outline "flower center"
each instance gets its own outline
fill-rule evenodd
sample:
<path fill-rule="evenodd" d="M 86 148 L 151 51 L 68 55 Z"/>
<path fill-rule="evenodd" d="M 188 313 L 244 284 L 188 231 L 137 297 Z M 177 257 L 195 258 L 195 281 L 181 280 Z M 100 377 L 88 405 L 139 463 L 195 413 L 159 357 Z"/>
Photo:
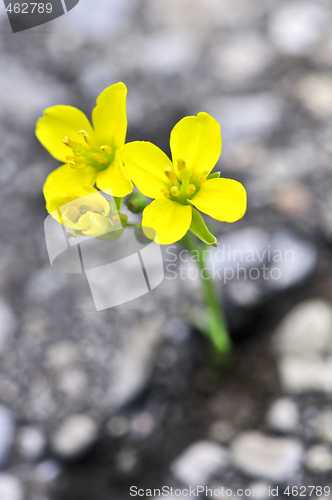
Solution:
<path fill-rule="evenodd" d="M 170 198 L 172 201 L 176 201 L 182 204 L 189 204 L 188 200 L 191 199 L 194 194 L 199 191 L 201 184 L 206 181 L 209 173 L 208 171 L 204 171 L 199 180 L 199 182 L 193 180 L 193 174 L 191 169 L 187 168 L 186 163 L 183 159 L 177 159 L 177 168 L 167 167 L 164 172 L 166 176 L 171 182 L 173 184 L 170 189 L 162 188 L 161 192 L 166 198 Z"/>
<path fill-rule="evenodd" d="M 74 169 L 80 169 L 87 166 L 91 166 L 99 170 L 105 170 L 113 161 L 115 152 L 108 145 L 104 145 L 97 149 L 91 140 L 87 132 L 83 130 L 78 132 L 82 137 L 82 141 L 80 142 L 73 140 L 66 136 L 63 140 L 63 143 L 72 150 L 72 153 L 67 156 L 70 166 Z"/>

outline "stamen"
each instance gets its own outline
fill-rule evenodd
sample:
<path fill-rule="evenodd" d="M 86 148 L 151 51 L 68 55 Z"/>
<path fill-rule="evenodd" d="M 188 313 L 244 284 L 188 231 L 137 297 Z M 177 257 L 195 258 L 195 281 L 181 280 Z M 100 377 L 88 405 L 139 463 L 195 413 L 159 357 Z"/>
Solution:
<path fill-rule="evenodd" d="M 200 182 L 204 183 L 207 179 L 208 174 L 209 176 L 209 171 L 207 170 L 205 170 L 201 176 L 200 178 Z"/>
<path fill-rule="evenodd" d="M 180 191 L 176 186 L 172 186 L 170 190 L 170 194 L 175 197 L 179 196 L 180 195 Z"/>
<path fill-rule="evenodd" d="M 164 188 L 161 189 L 161 194 L 162 192 L 165 198 L 169 198 L 169 194 L 170 194 L 168 189 Z"/>
<path fill-rule="evenodd" d="M 171 167 L 166 167 L 164 171 L 164 172 L 167 177 L 173 184 L 177 183 L 177 178 L 175 173 L 172 169 Z"/>
<path fill-rule="evenodd" d="M 110 147 L 111 146 L 105 145 L 104 145 L 100 147 L 101 151 L 102 151 L 107 154 L 110 155 L 111 155 L 112 151 Z"/>
<path fill-rule="evenodd" d="M 67 218 L 76 223 L 80 216 L 80 214 L 77 208 L 75 207 L 71 207 L 67 209 L 64 214 Z"/>
<path fill-rule="evenodd" d="M 187 168 L 184 169 L 180 171 L 179 176 L 180 180 L 185 180 L 190 178 L 191 174 L 191 170 Z"/>
<path fill-rule="evenodd" d="M 74 161 L 77 160 L 77 156 L 73 155 L 68 155 L 67 154 L 66 159 L 70 161 Z"/>
<path fill-rule="evenodd" d="M 84 214 L 88 212 L 89 211 L 93 211 L 91 207 L 88 205 L 82 205 L 80 208 L 79 212 L 82 214 Z"/>
<path fill-rule="evenodd" d="M 101 156 L 96 154 L 92 154 L 91 157 L 96 160 L 99 164 L 104 164 L 108 163 L 107 159 L 106 159 Z"/>
<path fill-rule="evenodd" d="M 85 141 L 87 144 L 87 145 L 91 146 L 92 144 L 92 142 L 88 134 L 85 130 L 80 130 L 78 133 L 83 136 Z"/>
<path fill-rule="evenodd" d="M 81 160 L 76 158 L 76 159 L 70 162 L 70 164 L 71 168 L 76 169 L 81 169 L 87 166 L 85 162 Z"/>
<path fill-rule="evenodd" d="M 186 190 L 186 194 L 189 196 L 195 193 L 196 192 L 196 188 L 195 185 L 191 184 L 189 184 Z"/>
<path fill-rule="evenodd" d="M 72 149 L 76 146 L 79 145 L 81 146 L 79 142 L 76 141 L 71 139 L 67 136 L 65 136 L 62 142 L 67 146 Z"/>
<path fill-rule="evenodd" d="M 186 162 L 182 159 L 178 159 L 177 162 L 177 167 L 179 172 L 185 169 L 186 167 Z"/>

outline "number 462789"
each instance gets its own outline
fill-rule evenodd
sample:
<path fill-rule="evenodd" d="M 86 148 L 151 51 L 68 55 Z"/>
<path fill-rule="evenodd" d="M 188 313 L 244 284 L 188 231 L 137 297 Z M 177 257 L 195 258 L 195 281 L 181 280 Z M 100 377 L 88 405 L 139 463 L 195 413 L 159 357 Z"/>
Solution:
<path fill-rule="evenodd" d="M 23 3 L 21 6 L 18 2 L 14 4 L 10 3 L 6 9 L 7 12 L 12 13 L 20 14 L 37 13 L 43 14 L 44 13 L 50 14 L 52 11 L 52 4 L 50 3 L 45 4 L 43 3 Z"/>

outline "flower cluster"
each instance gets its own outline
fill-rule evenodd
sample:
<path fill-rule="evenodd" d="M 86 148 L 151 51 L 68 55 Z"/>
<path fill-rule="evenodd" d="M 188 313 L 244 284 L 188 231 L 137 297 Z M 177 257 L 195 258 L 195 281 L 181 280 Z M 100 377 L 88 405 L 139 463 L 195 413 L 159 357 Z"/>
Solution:
<path fill-rule="evenodd" d="M 216 245 L 216 239 L 207 228 L 200 211 L 219 221 L 233 222 L 243 217 L 246 210 L 246 192 L 243 186 L 235 180 L 220 178 L 220 173 L 211 173 L 219 158 L 222 146 L 220 127 L 214 118 L 206 113 L 185 117 L 176 124 L 170 135 L 171 160 L 153 143 L 137 141 L 125 144 L 127 128 L 126 103 L 127 88 L 123 83 L 116 83 L 102 92 L 92 113 L 92 125 L 82 111 L 70 106 L 57 106 L 47 109 L 37 123 L 36 134 L 39 140 L 52 155 L 64 164 L 49 175 L 44 186 L 44 192 L 47 210 L 65 226 L 80 234 L 98 237 L 110 231 L 114 216 L 108 201 L 102 195 L 103 191 L 121 200 L 133 191 L 134 185 L 145 196 L 154 200 L 146 206 L 145 200 L 141 205 L 143 210 L 142 226 L 155 230 L 159 244 L 171 244 L 183 238 L 189 230 L 209 245 Z M 131 210 L 137 214 L 137 202 Z M 122 204 L 120 200 L 117 205 L 119 212 Z M 136 192 L 130 196 L 135 200 Z M 121 222 L 126 223 L 123 216 Z"/>

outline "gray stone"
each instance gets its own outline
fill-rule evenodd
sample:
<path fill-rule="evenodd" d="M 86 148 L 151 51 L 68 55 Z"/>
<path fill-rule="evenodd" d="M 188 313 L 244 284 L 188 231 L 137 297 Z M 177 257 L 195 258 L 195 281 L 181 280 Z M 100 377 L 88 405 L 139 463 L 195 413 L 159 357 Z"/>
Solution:
<path fill-rule="evenodd" d="M 142 49 L 142 55 L 140 59 L 140 64 L 146 71 L 150 72 L 167 73 L 182 72 L 193 64 L 196 60 L 198 48 L 197 39 L 184 32 L 170 30 L 161 32 L 157 31 L 145 39 Z"/>
<path fill-rule="evenodd" d="M 250 33 L 239 34 L 227 41 L 224 40 L 220 45 L 215 46 L 212 55 L 214 58 L 214 70 L 217 76 L 222 79 L 233 84 L 240 84 L 261 74 L 273 61 L 273 52 L 267 43 L 256 32 L 248 32 Z"/>
<path fill-rule="evenodd" d="M 303 454 L 303 448 L 301 443 L 297 440 L 286 438 L 272 438 L 255 431 L 248 431 L 238 436 L 233 442 L 231 447 L 233 460 L 236 466 L 243 472 L 251 476 L 259 477 L 277 482 L 289 479 L 299 469 Z"/>
<path fill-rule="evenodd" d="M 272 93 L 263 93 L 261 94 L 245 95 L 220 99 L 216 98 L 212 98 L 203 104 L 203 108 L 214 117 L 220 123 L 223 134 L 223 140 L 229 141 L 245 137 L 250 137 L 265 136 L 272 132 L 279 124 L 281 120 L 283 112 L 283 102 Z"/>
<path fill-rule="evenodd" d="M 329 26 L 329 10 L 324 8 L 316 2 L 310 1 L 290 1 L 280 6 L 276 11 L 271 14 L 269 25 L 269 31 L 271 39 L 275 46 L 282 52 L 293 56 L 304 55 L 318 43 L 323 37 Z"/>
<path fill-rule="evenodd" d="M 114 75 L 114 69 L 107 66 L 107 64 L 100 65 L 100 60 L 96 64 L 89 64 L 84 68 L 82 73 L 80 77 L 80 82 L 85 93 L 90 96 L 94 99 L 106 88 L 110 85 L 110 82 L 115 82 L 120 79 Z"/>
<path fill-rule="evenodd" d="M 251 498 L 258 498 L 256 499 L 266 500 L 271 496 L 270 493 L 270 487 L 271 487 L 267 482 L 261 481 L 256 481 L 249 484 L 248 489 L 252 492 L 251 496 L 253 497 Z"/>
<path fill-rule="evenodd" d="M 73 459 L 79 457 L 89 449 L 93 445 L 97 438 L 98 432 L 98 427 L 95 421 L 88 415 L 71 415 L 65 419 L 61 426 L 57 429 L 52 439 L 51 445 L 53 450 L 56 454 L 64 459 Z"/>
<path fill-rule="evenodd" d="M 332 119 L 332 78 L 326 75 L 312 74 L 302 79 L 296 87 L 296 94 L 307 110 L 309 110 L 315 118 L 326 120 Z"/>
<path fill-rule="evenodd" d="M 53 482 L 61 473 L 61 469 L 60 465 L 57 461 L 52 459 L 48 459 L 38 464 L 34 472 L 34 477 L 36 481 L 43 485 Z"/>
<path fill-rule="evenodd" d="M 14 436 L 14 422 L 12 412 L 5 407 L 0 405 L 0 467 L 4 466 L 7 460 Z"/>
<path fill-rule="evenodd" d="M 45 363 L 47 367 L 57 369 L 62 369 L 70 365 L 77 360 L 78 356 L 77 348 L 73 342 L 67 341 L 63 341 L 56 343 L 49 347 L 45 355 Z"/>
<path fill-rule="evenodd" d="M 117 367 L 114 371 L 114 375 L 111 381 L 108 397 L 111 405 L 117 408 L 133 399 L 145 386 L 149 378 L 151 371 L 157 346 L 159 345 L 163 335 L 160 322 L 156 320 L 147 320 L 142 324 L 138 324 L 129 333 L 128 337 L 123 339 L 123 344 L 117 360 Z"/>
<path fill-rule="evenodd" d="M 331 239 L 332 237 L 332 192 L 331 190 L 326 193 L 326 194 L 320 204 L 320 223 L 324 232 L 329 239 Z"/>
<path fill-rule="evenodd" d="M 213 474 L 226 467 L 229 462 L 229 455 L 227 450 L 219 445 L 209 441 L 199 441 L 188 447 L 171 465 L 171 469 L 172 473 L 176 479 L 189 486 L 205 486 Z"/>
<path fill-rule="evenodd" d="M 22 486 L 20 482 L 14 475 L 7 473 L 0 473 L 0 496 L 1 500 L 23 500 L 24 496 L 24 492 Z"/>
<path fill-rule="evenodd" d="M 44 451 L 46 444 L 46 440 L 43 432 L 40 428 L 31 426 L 27 426 L 20 429 L 17 439 L 18 441 L 18 446 L 21 456 L 29 460 L 34 460 L 39 459 Z"/>
<path fill-rule="evenodd" d="M 35 273 L 28 281 L 26 285 L 26 293 L 29 299 L 38 302 L 42 302 L 51 298 L 57 293 L 62 290 L 67 282 L 67 275 L 58 273 L 51 268 L 49 264 L 47 266 L 40 270 Z"/>
<path fill-rule="evenodd" d="M 27 67 L 21 64 L 13 58 L 2 57 L 0 63 L 0 70 L 3 75 L 1 79 L 0 85 L 1 107 L 3 116 L 8 116 L 18 127 L 27 126 L 36 121 L 43 111 L 46 108 L 53 102 L 65 102 L 67 99 L 67 93 L 64 87 L 58 81 L 53 78 L 44 76 L 38 70 L 32 71 Z M 25 88 L 23 93 L 21 85 L 24 81 Z M 18 118 L 18 113 L 22 114 Z"/>
<path fill-rule="evenodd" d="M 327 443 L 332 444 L 332 409 L 328 409 L 323 411 L 320 415 L 318 419 L 318 435 L 321 439 Z"/>
<path fill-rule="evenodd" d="M 324 359 L 320 356 L 314 355 L 307 355 L 305 356 L 288 356 L 284 357 L 278 361 L 278 368 L 282 386 L 285 391 L 292 393 L 298 393 L 314 391 L 317 392 L 332 392 L 332 356 Z"/>
<path fill-rule="evenodd" d="M 272 264 L 269 271 L 271 278 L 267 281 L 267 285 L 273 290 L 282 290 L 299 283 L 308 277 L 313 271 L 317 262 L 317 249 L 310 243 L 305 241 L 301 241 L 286 231 L 280 231 L 273 237 L 271 245 L 274 250 L 274 255 Z"/>
<path fill-rule="evenodd" d="M 8 343 L 13 337 L 17 328 L 18 321 L 12 309 L 9 304 L 2 299 L 0 299 L 0 353 L 4 351 L 7 347 Z"/>
<path fill-rule="evenodd" d="M 155 425 L 155 421 L 151 413 L 146 412 L 137 413 L 133 418 L 131 422 L 131 432 L 136 438 L 143 439 L 149 436 L 153 432 Z"/>
<path fill-rule="evenodd" d="M 283 432 L 292 432 L 296 430 L 299 423 L 299 412 L 296 403 L 292 399 L 288 398 L 282 398 L 274 402 L 270 407 L 267 414 L 267 423 L 271 429 Z"/>
<path fill-rule="evenodd" d="M 325 445 L 317 445 L 310 448 L 306 453 L 304 459 L 304 463 L 307 469 L 315 473 L 324 473 L 332 471 L 332 455 L 331 451 L 329 447 Z"/>
<path fill-rule="evenodd" d="M 76 368 L 67 368 L 60 371 L 57 375 L 57 379 L 56 384 L 59 390 L 64 394 L 70 398 L 79 398 L 80 396 L 88 385 L 89 381 L 87 375 L 83 370 Z"/>
<path fill-rule="evenodd" d="M 209 430 L 209 437 L 213 440 L 218 442 L 222 444 L 226 444 L 235 436 L 236 430 L 230 421 L 224 420 L 218 420 L 212 424 Z"/>
<path fill-rule="evenodd" d="M 136 471 L 139 463 L 139 458 L 137 452 L 134 448 L 122 448 L 117 455 L 115 465 L 117 470 L 122 474 L 126 475 L 130 475 Z"/>
<path fill-rule="evenodd" d="M 123 416 L 120 415 L 118 416 L 111 417 L 107 424 L 107 430 L 110 435 L 114 437 L 121 437 L 127 434 L 129 430 L 129 424 L 128 419 Z"/>
<path fill-rule="evenodd" d="M 215 270 L 217 265 L 221 269 L 229 268 L 236 269 L 238 265 L 247 269 L 251 267 L 255 267 L 264 263 L 268 256 L 268 251 L 270 240 L 269 234 L 260 228 L 252 226 L 253 227 L 247 227 L 241 230 L 234 231 L 227 233 L 218 239 L 218 248 L 211 250 L 211 264 Z"/>
<path fill-rule="evenodd" d="M 275 345 L 278 352 L 283 355 L 322 354 L 332 350 L 332 308 L 329 303 L 319 299 L 315 299 L 300 303 L 289 312 L 278 327 L 275 336 Z"/>
<path fill-rule="evenodd" d="M 83 37 L 83 40 L 85 40 L 84 34 L 86 33 L 87 26 L 89 26 L 89 35 L 90 39 L 96 42 L 105 39 L 106 43 L 112 33 L 113 35 L 126 25 L 132 9 L 136 4 L 136 2 L 131 0 L 124 0 L 120 2 L 116 0 L 94 0 L 94 4 L 95 8 L 91 11 L 88 11 L 79 7 L 75 9 L 75 14 L 72 18 L 69 24 L 71 31 L 82 33 Z M 61 39 L 61 35 L 56 38 Z M 87 24 L 87 16 L 89 21 Z"/>
<path fill-rule="evenodd" d="M 228 283 L 228 291 L 229 295 L 235 303 L 241 306 L 247 307 L 251 307 L 259 303 L 266 298 L 266 293 L 258 283 L 249 279 L 233 279 Z M 256 270 L 251 274 L 255 277 L 258 275 Z"/>

